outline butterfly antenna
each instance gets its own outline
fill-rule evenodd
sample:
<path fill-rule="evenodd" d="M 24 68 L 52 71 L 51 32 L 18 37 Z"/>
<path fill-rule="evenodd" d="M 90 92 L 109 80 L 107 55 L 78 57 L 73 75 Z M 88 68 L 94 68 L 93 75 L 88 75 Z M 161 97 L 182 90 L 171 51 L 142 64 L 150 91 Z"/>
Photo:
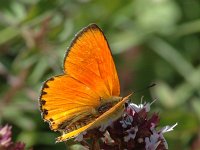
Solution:
<path fill-rule="evenodd" d="M 135 91 L 134 93 L 138 93 L 143 92 L 143 91 L 153 87 L 157 84 L 154 83 L 152 83 L 146 87 Z"/>
<path fill-rule="evenodd" d="M 156 99 L 155 99 L 149 104 L 151 105 L 156 101 L 158 100 Z"/>

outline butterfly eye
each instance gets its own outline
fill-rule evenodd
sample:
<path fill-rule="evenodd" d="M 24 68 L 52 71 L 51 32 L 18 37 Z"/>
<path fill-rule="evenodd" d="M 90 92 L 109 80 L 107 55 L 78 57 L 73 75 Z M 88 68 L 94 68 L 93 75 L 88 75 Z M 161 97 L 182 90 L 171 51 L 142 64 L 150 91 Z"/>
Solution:
<path fill-rule="evenodd" d="M 127 108 L 129 104 L 129 102 L 125 102 L 124 106 L 126 107 L 124 108 Z"/>

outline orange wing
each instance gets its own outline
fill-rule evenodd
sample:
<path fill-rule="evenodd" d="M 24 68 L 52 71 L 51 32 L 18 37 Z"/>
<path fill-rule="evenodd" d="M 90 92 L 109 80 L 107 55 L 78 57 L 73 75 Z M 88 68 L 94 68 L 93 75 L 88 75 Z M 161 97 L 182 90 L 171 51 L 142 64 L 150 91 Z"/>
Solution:
<path fill-rule="evenodd" d="M 99 27 L 95 24 L 91 24 L 80 32 L 76 36 L 68 50 L 64 62 L 64 69 L 65 73 L 80 81 L 95 91 L 100 97 L 104 98 L 108 98 L 111 96 L 119 96 L 120 93 L 120 89 L 118 77 L 109 46 L 105 37 L 103 33 Z"/>
<path fill-rule="evenodd" d="M 123 105 L 126 99 L 119 98 L 120 91 L 119 82 L 116 70 L 108 44 L 101 30 L 94 23 L 85 28 L 76 36 L 68 50 L 64 62 L 64 74 L 59 76 L 53 77 L 46 81 L 43 86 L 40 98 L 40 108 L 42 113 L 43 119 L 49 123 L 52 130 L 63 132 L 62 135 L 57 141 L 64 141 L 77 135 L 87 129 L 90 129 L 97 126 L 111 118 L 117 118 L 122 111 L 124 107 Z M 109 105 L 106 104 L 108 100 Z M 108 111 L 107 108 L 111 108 Z"/>
<path fill-rule="evenodd" d="M 51 78 L 44 83 L 41 96 L 40 99 L 41 109 L 44 120 L 48 121 L 52 130 L 61 130 L 59 131 L 68 130 L 64 128 L 66 127 L 80 119 L 80 118 L 91 115 L 93 113 L 94 109 L 100 105 L 99 98 L 99 96 L 95 94 L 92 90 L 82 83 L 71 77 L 67 75 L 62 75 Z"/>

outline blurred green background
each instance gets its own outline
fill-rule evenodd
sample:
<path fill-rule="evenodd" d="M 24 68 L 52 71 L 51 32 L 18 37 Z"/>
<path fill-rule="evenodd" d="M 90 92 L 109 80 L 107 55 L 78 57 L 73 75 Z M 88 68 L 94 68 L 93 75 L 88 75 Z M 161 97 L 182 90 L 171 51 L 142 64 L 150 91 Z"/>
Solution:
<path fill-rule="evenodd" d="M 14 141 L 18 140 L 26 142 L 27 148 L 33 147 L 34 150 L 61 149 L 67 149 L 64 143 L 55 144 L 55 138 L 60 134 L 49 131 L 48 124 L 43 122 L 39 111 L 38 100 L 42 83 L 49 77 L 62 73 L 62 65 L 65 52 L 75 34 L 82 28 L 91 23 L 96 23 L 102 28 L 110 44 L 120 79 L 122 95 L 124 96 L 131 92 L 145 87 L 152 83 L 158 84 L 153 88 L 136 93 L 132 98 L 135 103 L 140 103 L 142 95 L 144 100 L 150 102 L 157 98 L 157 101 L 153 104 L 151 112 L 159 112 L 161 119 L 161 126 L 168 125 L 172 125 L 178 122 L 178 126 L 172 132 L 165 134 L 170 150 L 176 149 L 187 150 L 185 149 L 195 150 L 199 149 L 200 145 L 200 33 L 200 0 L 117 0 L 113 1 L 103 0 L 59 0 L 55 1 L 47 0 L 21 0 L 11 1 L 0 0 L 0 125 L 9 124 L 13 126 L 13 137 Z"/>

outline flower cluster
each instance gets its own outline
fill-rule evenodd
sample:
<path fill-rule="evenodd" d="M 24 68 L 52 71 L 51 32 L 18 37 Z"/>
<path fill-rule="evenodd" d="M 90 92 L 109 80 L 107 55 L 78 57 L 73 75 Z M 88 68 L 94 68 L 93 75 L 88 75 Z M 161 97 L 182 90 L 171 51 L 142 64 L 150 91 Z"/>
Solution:
<path fill-rule="evenodd" d="M 25 144 L 21 142 L 16 142 L 15 144 L 12 140 L 12 134 L 11 129 L 12 127 L 8 125 L 4 125 L 6 126 L 0 127 L 0 150 L 24 150 L 25 148 Z"/>
<path fill-rule="evenodd" d="M 160 119 L 157 113 L 153 113 L 150 117 L 148 113 L 150 110 L 150 104 L 148 103 L 138 105 L 131 103 L 127 105 L 125 111 L 122 117 L 117 120 L 113 122 L 95 129 L 90 130 L 79 135 L 77 137 L 75 140 L 80 142 L 85 148 L 111 150 L 115 150 L 119 149 L 130 150 L 134 149 L 141 150 L 167 150 L 168 146 L 166 141 L 163 135 L 163 133 L 171 131 L 177 124 L 171 126 L 167 126 L 159 130 L 157 128 Z M 93 139 L 92 145 L 89 145 L 86 140 L 89 139 Z"/>

